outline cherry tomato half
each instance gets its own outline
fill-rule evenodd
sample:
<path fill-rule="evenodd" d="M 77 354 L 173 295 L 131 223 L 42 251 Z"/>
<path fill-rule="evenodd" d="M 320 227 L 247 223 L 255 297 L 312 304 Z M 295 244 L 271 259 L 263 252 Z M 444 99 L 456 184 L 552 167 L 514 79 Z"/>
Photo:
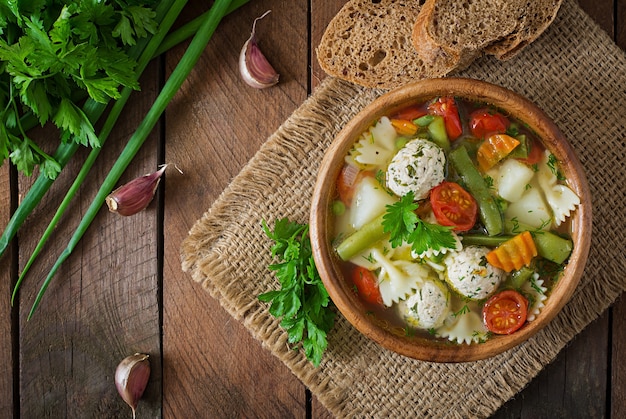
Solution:
<path fill-rule="evenodd" d="M 527 317 L 528 301 L 525 297 L 518 292 L 513 290 L 504 290 L 493 296 L 486 302 L 483 308 L 483 319 L 486 326 L 491 332 L 498 334 L 510 334 L 520 329 L 526 321 Z"/>
<path fill-rule="evenodd" d="M 438 100 L 430 104 L 428 108 L 433 114 L 442 116 L 444 120 L 446 131 L 450 140 L 453 141 L 460 137 L 463 131 L 458 109 L 457 105 L 453 97 L 440 97 Z"/>
<path fill-rule="evenodd" d="M 454 231 L 461 232 L 470 230 L 474 225 L 476 221 L 478 206 L 476 201 L 472 196 L 457 183 L 444 181 L 430 191 L 430 202 L 432 206 L 433 212 L 439 224 L 446 226 L 452 226 Z"/>
<path fill-rule="evenodd" d="M 365 268 L 357 265 L 352 272 L 352 283 L 356 286 L 359 296 L 365 301 L 372 304 L 382 305 L 383 303 L 381 294 L 378 285 L 378 281 L 374 273 Z"/>
<path fill-rule="evenodd" d="M 485 138 L 491 134 L 501 134 L 506 132 L 510 124 L 509 120 L 503 115 L 485 108 L 481 108 L 471 113 L 469 125 L 470 130 L 473 136 L 477 138 Z"/>

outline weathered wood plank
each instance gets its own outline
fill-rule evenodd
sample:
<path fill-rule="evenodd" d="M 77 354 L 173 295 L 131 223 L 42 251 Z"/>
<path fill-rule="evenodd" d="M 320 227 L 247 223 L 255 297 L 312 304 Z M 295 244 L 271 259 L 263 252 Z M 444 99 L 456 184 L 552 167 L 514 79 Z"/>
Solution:
<path fill-rule="evenodd" d="M 173 174 L 166 179 L 165 192 L 163 306 L 164 390 L 163 415 L 174 417 L 303 417 L 305 410 L 305 388 L 286 366 L 260 345 L 240 323 L 232 319 L 210 295 L 181 271 L 179 253 L 181 244 L 190 229 L 266 140 L 307 97 L 307 2 L 297 2 L 285 7 L 279 0 L 251 2 L 226 18 L 220 25 L 202 58 L 168 110 L 166 124 L 166 161 L 178 164 L 185 175 Z M 254 19 L 271 9 L 271 13 L 256 25 L 260 48 L 281 75 L 278 86 L 264 90 L 255 90 L 243 83 L 238 72 L 238 54 L 250 33 Z M 167 73 L 171 71 L 184 49 L 183 45 L 167 55 Z"/>
<path fill-rule="evenodd" d="M 624 362 L 624 354 L 626 354 L 626 333 L 624 329 L 624 324 L 626 324 L 626 299 L 623 294 L 612 308 L 612 348 L 611 371 L 609 376 L 611 387 L 610 399 L 611 403 L 610 408 L 610 417 L 617 418 L 626 417 L 626 366 Z"/>
<path fill-rule="evenodd" d="M 13 339 L 12 308 L 8 297 L 12 290 L 11 286 L 13 281 L 14 270 L 13 263 L 13 251 L 9 247 L 0 259 L 0 304 L 0 336 L 4 337 L 0 349 L 0 412 L 4 416 L 8 417 L 12 415 L 14 407 L 13 402 L 13 380 L 14 376 L 13 363 L 13 357 L 17 355 L 13 353 Z M 10 218 L 11 203 L 10 172 L 8 161 L 5 162 L 0 169 L 0 225 L 3 229 Z"/>
<path fill-rule="evenodd" d="M 626 417 L 626 363 L 624 363 L 624 354 L 626 354 L 626 329 L 623 324 L 626 324 L 626 299 L 623 293 L 612 309 L 612 351 L 610 385 L 611 383 L 611 402 L 610 411 L 611 417 L 615 418 Z M 622 0 L 617 0 L 615 11 L 615 42 L 624 50 L 626 50 L 626 2 Z"/>
<path fill-rule="evenodd" d="M 104 206 L 70 258 L 61 268 L 48 289 L 38 310 L 29 322 L 25 319 L 43 279 L 68 240 L 122 147 L 152 104 L 158 89 L 158 65 L 150 66 L 142 79 L 142 92 L 132 97 L 85 184 L 23 284 L 20 296 L 20 412 L 25 417 L 70 417 L 127 416 L 131 411 L 117 394 L 113 378 L 116 366 L 121 359 L 135 352 L 149 352 L 152 356 L 153 373 L 141 414 L 153 417 L 160 411 L 160 348 L 159 303 L 157 276 L 157 223 L 155 206 L 133 217 L 126 218 L 109 213 Z M 20 267 L 23 266 L 80 167 L 86 153 L 82 149 L 62 173 L 19 235 L 20 253 Z M 157 168 L 157 145 L 159 134 L 158 129 L 151 136 L 123 177 L 122 183 Z M 46 130 L 36 141 L 56 144 L 56 133 Z M 23 194 L 29 187 L 30 179 L 20 179 L 20 190 Z"/>

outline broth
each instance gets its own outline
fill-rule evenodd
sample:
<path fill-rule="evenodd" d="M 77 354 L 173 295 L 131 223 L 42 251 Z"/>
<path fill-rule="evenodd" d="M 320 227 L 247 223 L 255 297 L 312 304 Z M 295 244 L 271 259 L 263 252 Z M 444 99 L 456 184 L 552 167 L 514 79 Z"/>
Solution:
<path fill-rule="evenodd" d="M 336 199 L 333 205 L 335 247 L 342 262 L 342 272 L 360 298 L 366 311 L 377 319 L 382 326 L 396 334 L 446 340 L 455 343 L 480 343 L 495 334 L 512 333 L 539 315 L 571 252 L 569 214 L 580 202 L 560 173 L 558 163 L 535 134 L 522 122 L 516 120 L 502 110 L 458 98 L 444 97 L 413 105 L 378 120 L 358 138 L 346 159 L 346 164 L 337 181 Z M 406 234 L 394 244 L 389 213 L 403 208 L 418 216 L 412 228 L 421 228 L 422 234 Z M 516 315 L 523 317 L 512 327 L 504 327 L 502 322 L 512 320 L 495 316 L 492 304 L 511 300 L 518 302 Z M 537 254 L 532 258 L 522 255 L 522 262 L 498 259 L 506 248 L 517 252 L 521 238 Z M 451 238 L 457 241 L 442 247 L 436 237 Z M 415 241 L 428 241 L 432 247 L 426 250 Z"/>

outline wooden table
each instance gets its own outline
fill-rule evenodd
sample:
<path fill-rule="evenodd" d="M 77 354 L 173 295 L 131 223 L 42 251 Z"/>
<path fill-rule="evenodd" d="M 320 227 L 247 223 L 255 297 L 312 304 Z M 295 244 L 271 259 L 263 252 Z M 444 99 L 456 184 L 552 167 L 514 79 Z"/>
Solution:
<path fill-rule="evenodd" d="M 124 356 L 140 351 L 151 354 L 152 375 L 137 417 L 327 417 L 331 416 L 296 377 L 180 269 L 180 246 L 188 231 L 268 137 L 306 98 L 324 76 L 317 65 L 314 50 L 327 24 L 345 0 L 317 0 L 285 3 L 277 0 L 255 0 L 226 18 L 218 29 L 207 50 L 122 180 L 126 181 L 156 169 L 160 163 L 176 163 L 185 174 L 169 170 L 153 204 L 145 211 L 133 217 L 120 217 L 102 209 L 70 259 L 60 269 L 35 316 L 27 323 L 26 316 L 45 273 L 62 249 L 126 139 L 134 131 L 184 51 L 185 43 L 152 62 L 141 80 L 142 92 L 134 95 L 87 182 L 24 283 L 16 307 L 9 304 L 10 289 L 86 155 L 84 149 L 75 156 L 0 262 L 0 367 L 0 417 L 130 417 L 130 410 L 116 394 L 113 379 L 115 367 Z M 626 334 L 621 326 L 626 320 L 626 300 L 620 300 L 572 342 L 523 392 L 504 406 L 494 417 L 626 417 L 626 369 L 621 361 L 626 354 Z M 269 9 L 273 12 L 256 26 L 262 49 L 282 76 L 279 86 L 262 91 L 251 89 L 242 82 L 237 71 L 238 54 L 251 29 L 253 19 Z M 626 48 L 626 0 L 580 0 L 580 4 L 622 48 Z M 21 194 L 25 193 L 33 180 L 16 176 L 6 163 L 0 170 L 0 227 L 5 225 Z M 204 2 L 192 1 L 185 13 L 187 20 L 205 9 Z"/>

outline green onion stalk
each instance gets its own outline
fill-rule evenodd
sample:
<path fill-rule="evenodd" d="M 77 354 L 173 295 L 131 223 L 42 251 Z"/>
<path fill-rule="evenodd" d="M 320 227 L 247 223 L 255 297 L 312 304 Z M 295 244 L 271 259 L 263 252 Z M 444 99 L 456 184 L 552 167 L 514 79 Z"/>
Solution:
<path fill-rule="evenodd" d="M 216 0 L 207 14 L 202 21 L 183 56 L 165 84 L 161 92 L 120 155 L 108 174 L 65 249 L 61 254 L 49 272 L 37 295 L 27 319 L 30 319 L 36 310 L 49 284 L 59 268 L 70 255 L 88 228 L 121 176 L 143 144 L 163 113 L 167 106 L 192 70 L 231 4 L 231 0 Z"/>
<path fill-rule="evenodd" d="M 137 72 L 137 80 L 142 73 L 150 59 L 158 56 L 190 37 L 196 32 L 202 21 L 209 12 L 202 14 L 165 37 L 181 10 L 174 10 L 172 5 L 173 0 L 161 2 L 156 11 L 156 21 L 161 22 L 159 33 L 149 40 L 142 38 L 129 52 L 129 56 L 138 60 Z M 0 258 L 23 223 L 36 207 L 55 180 L 41 173 L 31 187 L 12 216 L 0 237 Z M 72 141 L 60 143 L 52 158 L 63 168 L 79 148 L 79 144 Z M 97 122 L 106 109 L 107 103 L 100 103 L 88 98 L 82 110 L 93 125 Z M 48 229 L 52 230 L 83 180 L 75 181 L 58 210 Z M 116 102 L 118 116 L 108 119 L 112 128 L 126 103 L 131 92 L 130 88 L 125 88 Z M 37 119 L 30 111 L 20 119 L 20 124 L 26 131 L 37 125 Z M 227 12 L 231 13 L 248 2 L 250 0 L 233 0 Z M 106 137 L 101 134 L 99 136 L 102 145 Z M 93 163 L 92 161 L 86 169 L 80 170 L 87 172 Z M 34 250 L 38 255 L 41 246 Z M 160 39 L 160 43 L 155 43 L 154 38 Z M 29 262 L 26 269 L 31 266 Z M 46 230 L 45 236 L 49 235 Z M 151 54 L 146 53 L 150 50 Z"/>
<path fill-rule="evenodd" d="M 46 243 L 58 223 L 95 162 L 104 144 L 116 123 L 132 92 L 131 87 L 124 87 L 121 92 L 120 97 L 114 104 L 99 134 L 100 147 L 92 148 L 80 171 L 65 196 L 43 234 L 21 273 L 14 287 L 11 299 L 13 305 L 20 286 L 27 273 Z M 137 62 L 136 74 L 142 74 L 160 44 L 182 10 L 188 0 L 175 0 L 170 6 L 161 23 L 158 30 L 146 45 Z"/>

